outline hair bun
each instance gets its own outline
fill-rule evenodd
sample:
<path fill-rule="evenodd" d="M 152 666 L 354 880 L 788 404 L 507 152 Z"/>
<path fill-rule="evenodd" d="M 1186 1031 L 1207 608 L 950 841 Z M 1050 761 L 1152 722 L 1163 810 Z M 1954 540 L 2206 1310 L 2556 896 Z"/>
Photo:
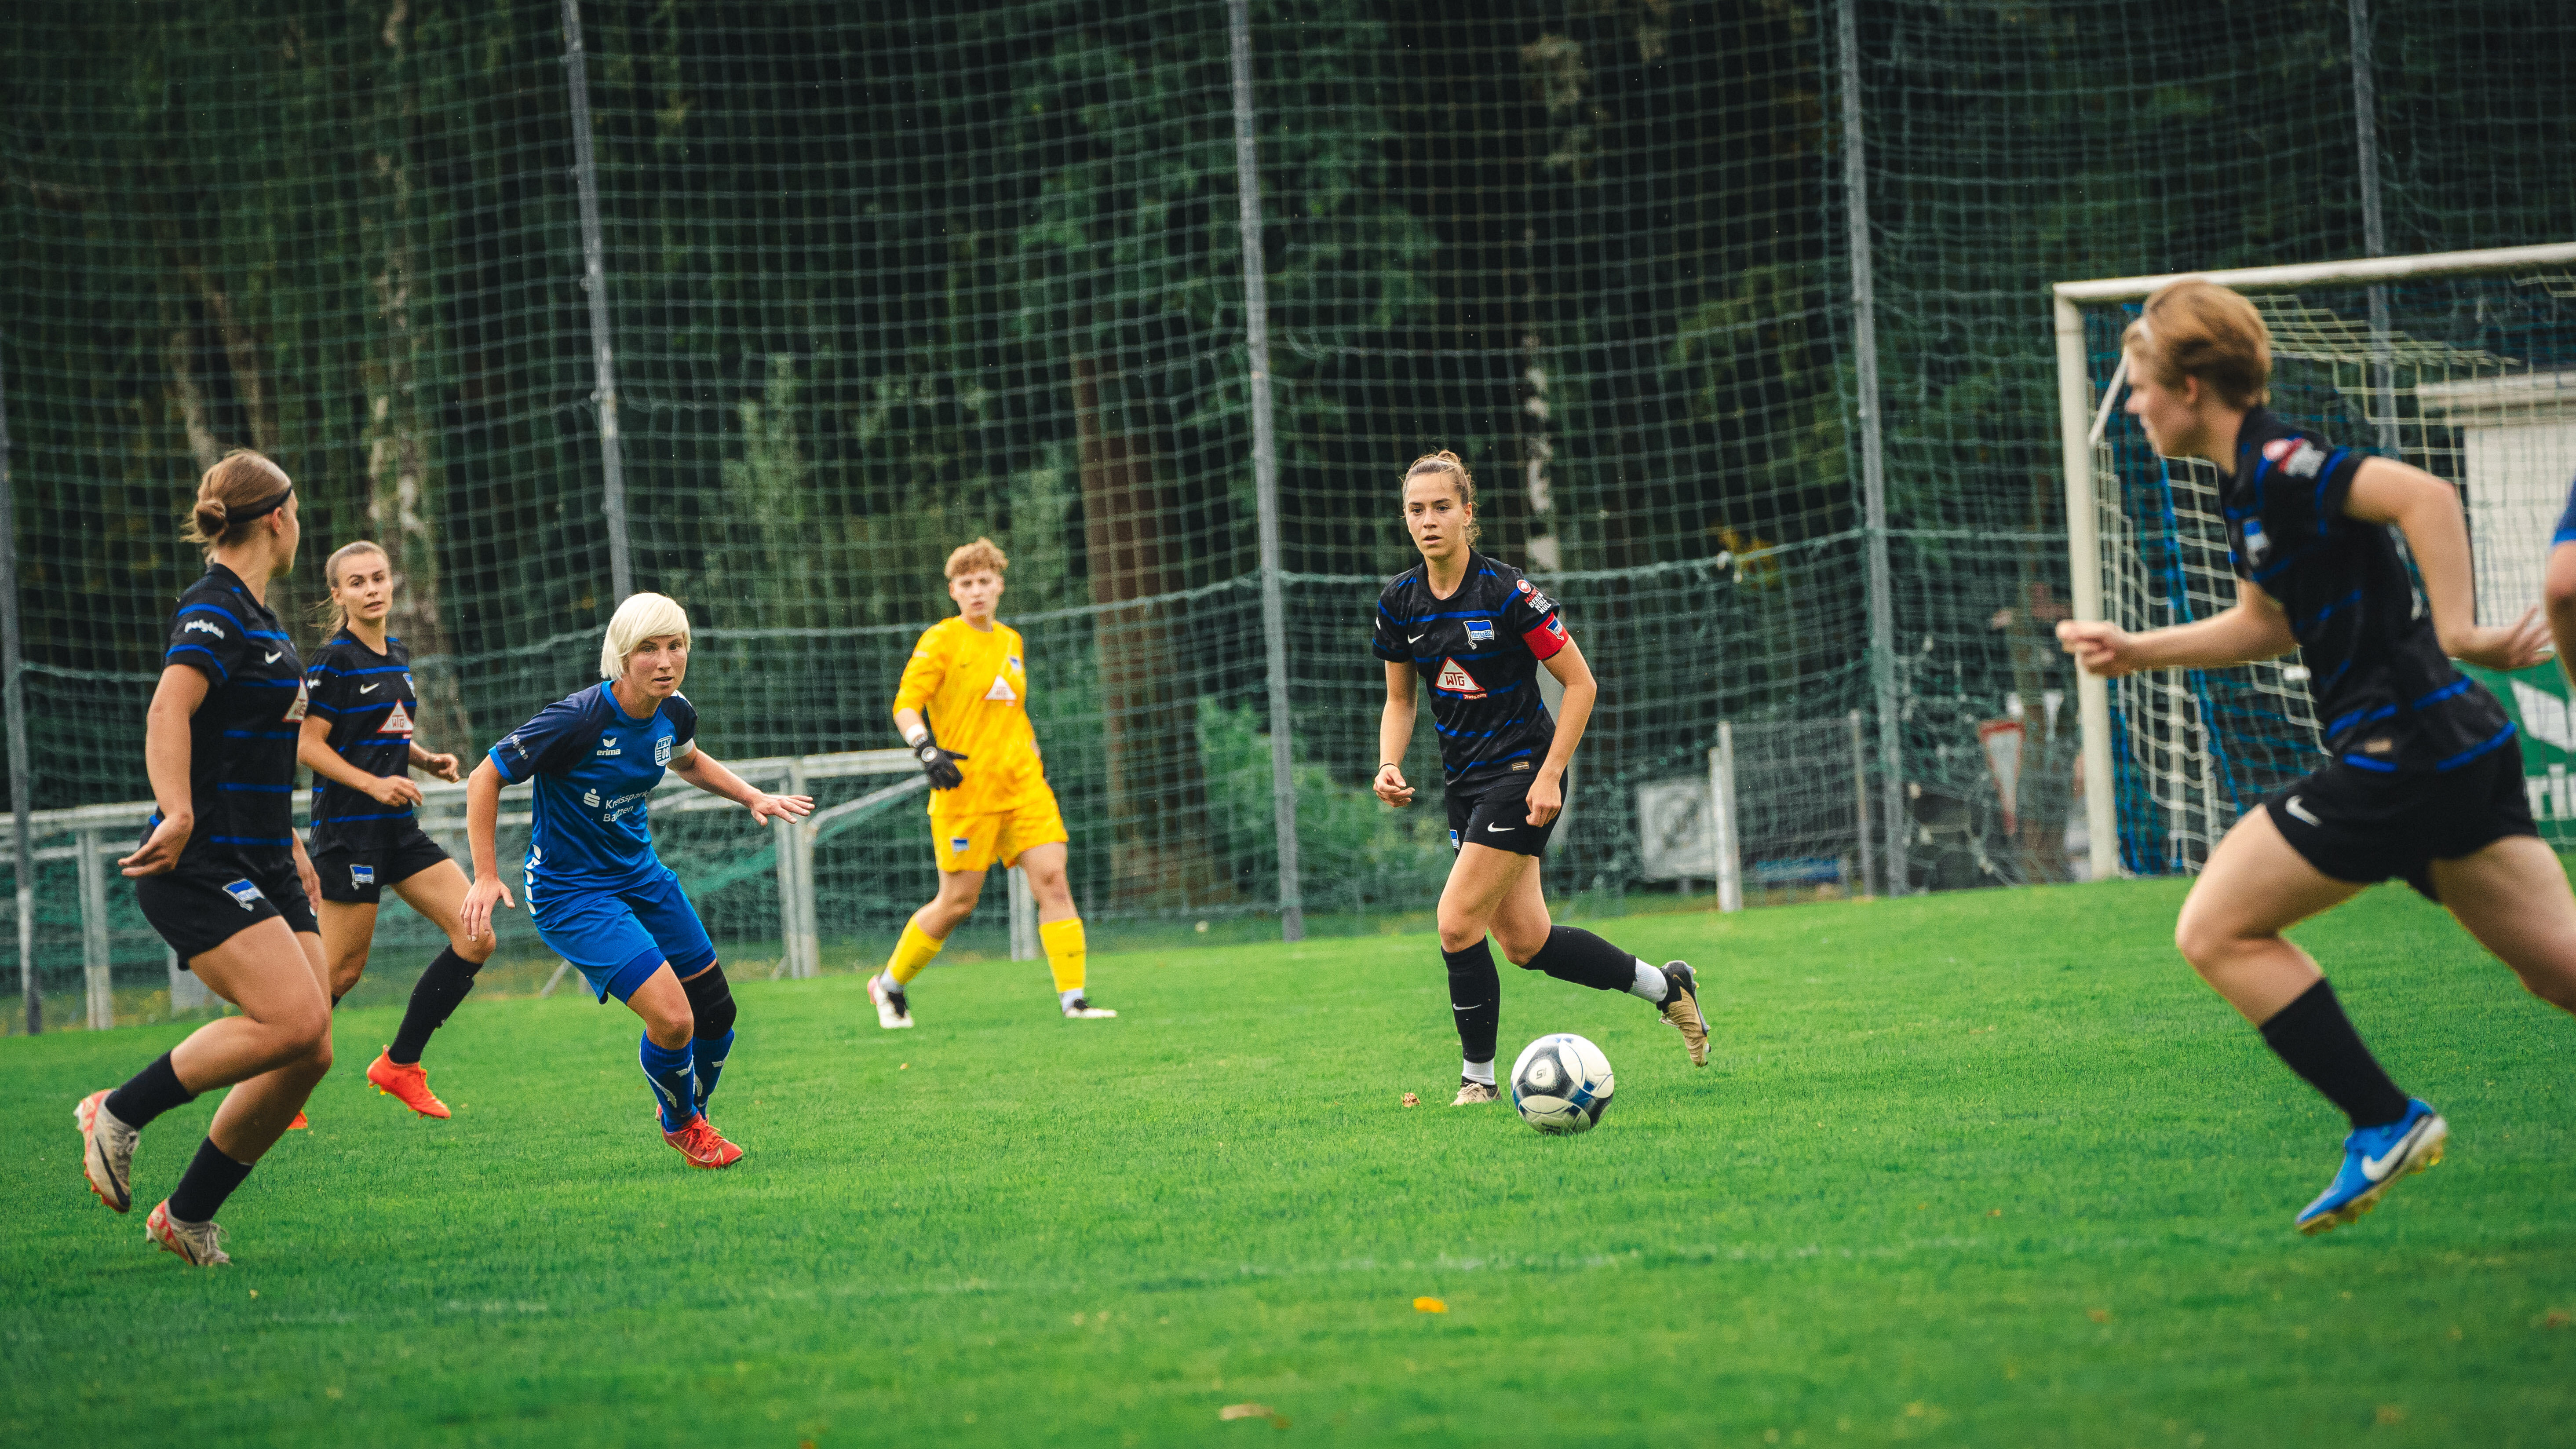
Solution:
<path fill-rule="evenodd" d="M 199 532 L 211 538 L 219 537 L 226 531 L 229 516 L 227 506 L 219 499 L 202 499 L 194 505 L 193 518 Z"/>

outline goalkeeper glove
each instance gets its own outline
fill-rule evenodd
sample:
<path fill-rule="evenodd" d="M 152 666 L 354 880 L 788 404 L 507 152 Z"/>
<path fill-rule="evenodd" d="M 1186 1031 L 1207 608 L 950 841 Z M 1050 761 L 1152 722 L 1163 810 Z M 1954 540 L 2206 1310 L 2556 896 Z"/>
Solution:
<path fill-rule="evenodd" d="M 954 762 L 969 758 L 964 754 L 951 752 L 941 748 L 925 726 L 920 742 L 912 747 L 912 752 L 921 765 L 932 789 L 937 792 L 953 789 L 962 785 L 962 775 Z"/>

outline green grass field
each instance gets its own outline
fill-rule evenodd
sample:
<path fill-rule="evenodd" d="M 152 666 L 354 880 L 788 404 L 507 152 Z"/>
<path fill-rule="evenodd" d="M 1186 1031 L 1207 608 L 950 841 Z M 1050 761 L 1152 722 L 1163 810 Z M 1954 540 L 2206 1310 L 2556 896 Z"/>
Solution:
<path fill-rule="evenodd" d="M 2309 1241 L 2288 1223 L 2330 1173 L 2341 1126 L 2178 961 L 2168 939 L 2180 885 L 2152 882 L 1620 919 L 1606 933 L 1634 950 L 1701 962 L 1719 1052 L 1700 1073 L 1643 1004 L 1507 971 L 1503 1053 L 1556 1028 L 1600 1041 L 1620 1073 L 1616 1104 L 1588 1137 L 1542 1139 L 1501 1106 L 1451 1110 L 1455 1048 L 1433 943 L 1421 936 L 1103 957 L 1093 985 L 1120 1021 L 1063 1023 L 1036 965 L 941 969 L 916 992 L 917 1031 L 878 1031 L 856 977 L 738 985 L 742 1033 L 714 1115 L 751 1155 L 729 1174 L 689 1172 L 650 1128 L 630 1015 L 574 997 L 469 1002 L 432 1049 L 453 1122 L 414 1121 L 358 1077 L 397 1019 L 384 1007 L 343 1014 L 334 1077 L 225 1213 L 234 1267 L 186 1270 L 82 1187 L 70 1106 L 184 1035 L 173 1025 L 0 1041 L 0 1102 L 22 1143 L 0 1166 L 0 1442 L 15 1444 L 1158 1444 L 1307 1441 L 1442 1444 L 2567 1444 L 2576 1433 L 2576 1136 L 2567 1124 L 2576 1025 L 2535 1002 L 2435 909 L 2385 888 L 2301 932 L 2394 1072 L 2453 1121 L 2452 1156 L 2356 1228 Z M 211 1110 L 210 1097 L 155 1124 L 137 1161 L 138 1204 L 166 1195 Z"/>

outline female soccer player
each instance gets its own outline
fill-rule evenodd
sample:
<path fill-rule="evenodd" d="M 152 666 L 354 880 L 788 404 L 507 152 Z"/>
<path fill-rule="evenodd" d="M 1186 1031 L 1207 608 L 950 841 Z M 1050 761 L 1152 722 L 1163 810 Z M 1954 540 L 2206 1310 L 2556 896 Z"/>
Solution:
<path fill-rule="evenodd" d="M 944 568 L 959 614 L 924 631 L 902 676 L 893 708 L 894 721 L 925 770 L 933 792 L 928 808 L 939 880 L 938 894 L 910 918 L 881 974 L 870 978 L 869 991 L 884 1029 L 911 1028 L 907 988 L 977 905 L 986 871 L 994 861 L 1023 867 L 1039 914 L 1039 934 L 1066 1019 L 1114 1019 L 1116 1011 L 1091 1005 L 1085 993 L 1087 942 L 1066 878 L 1067 834 L 1025 710 L 1028 684 L 1021 636 L 995 619 L 1009 560 L 987 537 L 951 552 Z"/>
<path fill-rule="evenodd" d="M 288 634 L 265 602 L 269 583 L 291 567 L 300 537 L 293 484 L 278 466 L 258 453 L 236 450 L 209 469 L 200 482 L 186 539 L 205 549 L 208 571 L 182 594 L 170 625 L 165 665 L 147 716 L 146 763 L 157 806 L 138 849 L 120 862 L 146 918 L 208 988 L 244 1013 L 208 1023 L 114 1091 L 94 1092 L 76 1106 L 88 1183 L 104 1204 L 121 1214 L 131 1209 L 131 1164 L 140 1131 L 161 1114 L 217 1087 L 232 1086 L 176 1190 L 147 1216 L 146 1238 L 195 1266 L 227 1263 L 214 1214 L 296 1116 L 333 1061 L 320 941 L 309 902 L 317 883 L 290 821 L 298 729 L 307 709 L 302 667 Z"/>
<path fill-rule="evenodd" d="M 613 993 L 644 1021 L 640 1063 L 657 1100 L 665 1140 L 699 1169 L 730 1167 L 743 1152 L 714 1129 L 704 1113 L 733 1043 L 736 1010 L 715 949 L 674 874 L 655 854 L 647 820 L 648 795 L 667 769 L 700 789 L 744 805 L 757 820 L 803 818 L 812 808 L 809 796 L 777 796 L 755 790 L 695 745 L 696 711 L 680 690 L 692 631 L 682 606 L 661 594 L 639 593 L 623 601 L 607 628 L 598 664 L 603 681 L 548 706 L 493 747 L 468 780 L 468 835 L 475 873 L 460 913 L 468 939 L 491 940 L 493 906 L 514 904 L 499 874 L 495 836 L 503 785 L 534 779 L 533 820 L 524 873 L 528 910 L 543 942 L 581 972 L 601 1002 Z"/>
<path fill-rule="evenodd" d="M 310 712 L 303 722 L 297 756 L 316 776 L 309 849 L 321 885 L 320 927 L 333 1005 L 358 982 L 368 961 L 382 891 L 389 887 L 418 913 L 442 928 L 450 941 L 418 979 L 396 1038 L 366 1070 L 366 1080 L 422 1116 L 446 1119 L 450 1110 L 428 1087 L 420 1059 L 425 1043 L 466 994 L 497 943 L 465 934 L 460 911 L 469 885 L 463 872 L 419 826 L 414 811 L 423 796 L 407 772 L 417 766 L 450 783 L 461 779 L 455 755 L 426 751 L 413 739 L 417 698 L 405 644 L 385 632 L 394 589 L 388 558 L 378 544 L 361 540 L 334 551 L 326 565 L 330 630 L 307 676 Z"/>
<path fill-rule="evenodd" d="M 2407 464 L 2335 447 L 2267 410 L 2270 346 L 2264 321 L 2244 297 L 2207 281 L 2181 280 L 2153 295 L 2126 334 L 2130 412 L 2160 455 L 2209 459 L 2219 467 L 2238 602 L 2207 620 L 2133 635 L 2106 621 L 2062 621 L 2058 636 L 2088 672 L 2113 678 L 2143 669 L 2224 667 L 2301 651 L 2331 759 L 2238 821 L 2212 854 L 2179 914 L 2176 943 L 2201 976 L 2259 1029 L 2268 1047 L 2349 1117 L 2343 1160 L 2330 1185 L 2294 1219 L 2310 1235 L 2359 1219 L 2398 1179 L 2440 1161 L 2449 1128 L 2430 1106 L 2401 1092 L 2367 1050 L 2313 960 L 2281 932 L 2380 881 L 2399 877 L 2448 909 L 2540 997 L 2576 1011 L 2576 900 L 2554 855 L 2538 840 L 2526 798 L 2515 730 L 2495 698 L 2452 666 L 2452 657 L 2503 670 L 2542 658 L 2537 611 L 2504 628 L 2474 623 L 2469 540 L 2452 486 Z M 2388 527 L 2402 531 L 2424 585 L 2420 602 Z"/>
<path fill-rule="evenodd" d="M 1486 941 L 1489 932 L 1515 965 L 1604 991 L 1628 991 L 1654 1004 L 1681 1033 L 1694 1066 L 1707 1060 L 1707 1035 L 1691 966 L 1678 960 L 1656 967 L 1587 931 L 1553 925 L 1540 886 L 1540 859 L 1563 807 L 1563 776 L 1597 698 L 1597 683 L 1550 600 L 1511 566 L 1472 549 L 1478 533 L 1473 479 L 1457 455 L 1444 449 L 1413 461 L 1401 482 L 1404 521 L 1424 563 L 1391 579 L 1378 600 L 1372 649 L 1384 663 L 1387 694 L 1380 727 L 1382 761 L 1372 788 L 1390 806 L 1409 807 L 1415 793 L 1399 768 L 1416 724 L 1416 676 L 1429 684 L 1439 734 L 1451 841 L 1456 857 L 1436 915 L 1463 1058 L 1461 1085 L 1453 1106 L 1496 1101 L 1495 1048 L 1500 1018 L 1499 977 Z M 1554 722 L 1537 696 L 1536 673 L 1542 664 L 1563 685 L 1564 720 Z"/>

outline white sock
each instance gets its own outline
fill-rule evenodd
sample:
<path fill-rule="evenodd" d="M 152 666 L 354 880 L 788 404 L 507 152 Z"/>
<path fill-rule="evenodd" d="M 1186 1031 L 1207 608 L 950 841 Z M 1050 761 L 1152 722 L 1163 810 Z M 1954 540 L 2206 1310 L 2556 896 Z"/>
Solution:
<path fill-rule="evenodd" d="M 1483 1062 L 1462 1062 L 1462 1079 L 1491 1087 L 1496 1084 L 1495 1065 L 1491 1058 Z"/>
<path fill-rule="evenodd" d="M 1635 960 L 1636 976 L 1629 989 L 1630 993 L 1655 1004 L 1664 1003 L 1669 989 L 1669 981 L 1662 969 L 1640 959 Z"/>
<path fill-rule="evenodd" d="M 1072 1009 L 1077 1002 L 1083 1000 L 1085 993 L 1081 987 L 1059 993 L 1061 1006 L 1067 1010 Z"/>

